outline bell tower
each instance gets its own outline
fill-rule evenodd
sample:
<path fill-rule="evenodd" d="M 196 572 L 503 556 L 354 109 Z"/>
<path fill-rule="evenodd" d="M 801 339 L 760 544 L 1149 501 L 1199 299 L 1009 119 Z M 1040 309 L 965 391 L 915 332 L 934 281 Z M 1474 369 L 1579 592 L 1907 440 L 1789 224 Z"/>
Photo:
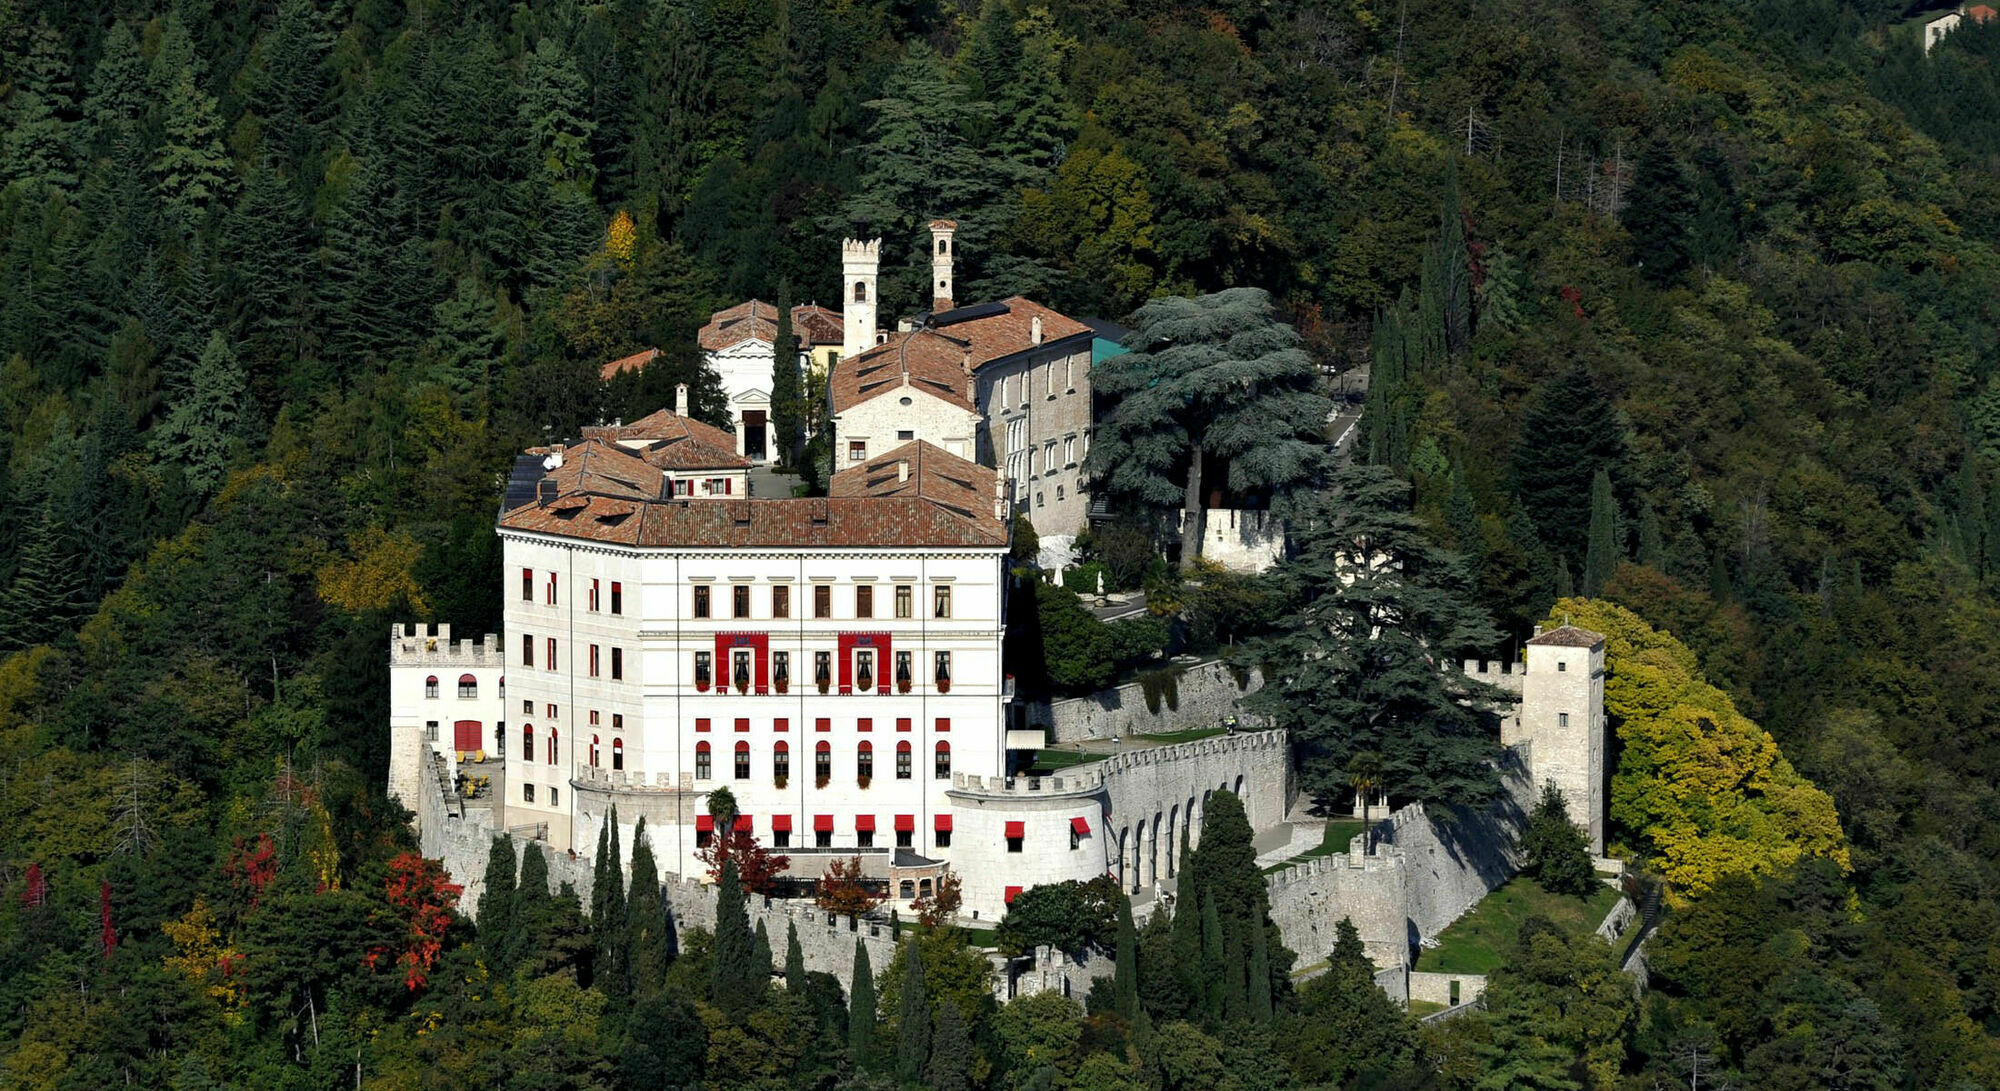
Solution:
<path fill-rule="evenodd" d="M 881 241 L 880 237 L 870 240 L 842 239 L 843 281 L 843 357 L 852 357 L 876 344 L 877 316 L 877 287 Z"/>
<path fill-rule="evenodd" d="M 932 308 L 935 313 L 954 308 L 953 267 L 956 246 L 953 236 L 957 226 L 955 221 L 941 219 L 930 222 L 932 283 L 933 297 Z"/>

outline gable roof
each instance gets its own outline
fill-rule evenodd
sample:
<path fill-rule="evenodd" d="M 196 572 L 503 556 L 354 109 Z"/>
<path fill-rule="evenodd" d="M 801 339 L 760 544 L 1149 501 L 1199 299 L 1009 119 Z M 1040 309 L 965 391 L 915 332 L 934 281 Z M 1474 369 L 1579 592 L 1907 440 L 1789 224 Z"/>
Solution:
<path fill-rule="evenodd" d="M 910 331 L 893 334 L 882 344 L 837 362 L 829 385 L 835 413 L 901 385 L 905 371 L 911 384 L 961 407 L 977 412 L 969 397 L 967 377 L 987 364 L 1071 338 L 1085 338 L 1077 347 L 1087 347 L 1091 329 L 1084 324 L 1024 297 L 1017 296 L 995 303 L 975 305 L 924 316 L 925 323 Z M 1041 318 L 1042 340 L 1033 341 L 1034 319 Z"/>
<path fill-rule="evenodd" d="M 713 313 L 710 320 L 698 333 L 698 344 L 703 350 L 718 351 L 749 340 L 776 343 L 778 311 L 775 305 L 753 299 Z M 844 320 L 840 314 L 811 303 L 791 308 L 794 333 L 806 346 L 843 343 Z"/>
<path fill-rule="evenodd" d="M 868 496 L 882 498 L 917 497 L 964 513 L 990 512 L 999 493 L 998 472 L 949 453 L 926 441 L 912 441 L 834 475 L 829 484 L 829 495 L 836 497 Z"/>
<path fill-rule="evenodd" d="M 651 348 L 605 363 L 600 369 L 600 379 L 607 382 L 623 372 L 641 370 L 662 354 L 660 349 Z"/>
<path fill-rule="evenodd" d="M 642 547 L 717 549 L 750 548 L 953 548 L 1004 549 L 1009 541 L 1009 524 L 993 512 L 994 474 L 934 448 L 917 456 L 930 467 L 913 475 L 915 486 L 890 488 L 865 476 L 865 465 L 836 476 L 838 494 L 827 498 L 730 499 L 661 497 L 661 472 L 606 440 L 594 437 L 560 450 L 560 465 L 550 466 L 555 448 L 530 448 L 516 463 L 497 522 L 498 528 Z"/>
<path fill-rule="evenodd" d="M 1606 641 L 1605 635 L 1573 625 L 1566 624 L 1556 628 L 1538 633 L 1526 641 L 1530 645 L 1592 648 L 1602 644 Z"/>
<path fill-rule="evenodd" d="M 629 424 L 584 428 L 583 437 L 612 443 L 658 468 L 682 470 L 722 469 L 743 469 L 755 465 L 752 461 L 736 454 L 734 434 L 695 419 L 683 417 L 667 409 L 661 409 Z"/>
<path fill-rule="evenodd" d="M 837 361 L 829 378 L 829 394 L 833 410 L 837 414 L 880 395 L 893 393 L 908 386 L 970 412 L 978 412 L 970 396 L 971 375 L 966 366 L 966 345 L 933 331 L 919 330 L 883 347 Z"/>

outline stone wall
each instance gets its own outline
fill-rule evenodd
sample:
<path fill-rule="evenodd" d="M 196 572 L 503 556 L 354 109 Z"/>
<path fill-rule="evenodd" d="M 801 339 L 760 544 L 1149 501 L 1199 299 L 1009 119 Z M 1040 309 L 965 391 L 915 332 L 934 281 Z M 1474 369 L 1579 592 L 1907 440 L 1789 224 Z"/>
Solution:
<path fill-rule="evenodd" d="M 1507 751 L 1501 761 L 1503 794 L 1483 811 L 1467 815 L 1432 814 L 1420 804 L 1401 808 L 1372 828 L 1376 853 L 1363 856 L 1363 838 L 1356 836 L 1348 853 L 1317 858 L 1267 877 L 1272 916 L 1290 948 L 1310 964 L 1331 949 L 1339 920 L 1350 918 L 1377 966 L 1410 966 L 1420 942 L 1436 935 L 1517 871 L 1512 843 L 1533 803 L 1533 783 L 1520 752 Z"/>
<path fill-rule="evenodd" d="M 1407 1000 L 1429 1002 L 1454 1007 L 1471 1002 L 1483 994 L 1486 988 L 1486 976 L 1477 974 L 1410 971 L 1406 976 Z M 1457 993 L 1454 998 L 1452 985 L 1457 985 Z"/>
<path fill-rule="evenodd" d="M 1230 668 L 1220 661 L 1209 661 L 1182 668 L 1162 668 L 1172 671 L 1172 683 L 1156 687 L 1155 705 L 1149 706 L 1145 684 L 1137 681 L 1087 696 L 1030 705 L 1027 714 L 1030 722 L 1048 724 L 1051 741 L 1056 743 L 1218 726 L 1232 714 L 1247 726 L 1257 719 L 1240 709 L 1240 701 L 1263 686 L 1261 672 L 1250 669 L 1241 688 Z"/>

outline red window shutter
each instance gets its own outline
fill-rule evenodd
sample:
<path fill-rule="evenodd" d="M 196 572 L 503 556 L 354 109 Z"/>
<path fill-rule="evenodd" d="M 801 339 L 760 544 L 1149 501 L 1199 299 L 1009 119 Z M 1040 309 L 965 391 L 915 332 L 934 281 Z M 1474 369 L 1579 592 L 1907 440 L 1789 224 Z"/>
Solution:
<path fill-rule="evenodd" d="M 819 832 L 831 832 L 834 828 L 834 820 L 832 814 L 816 814 L 814 818 L 814 831 Z"/>
<path fill-rule="evenodd" d="M 774 731 L 781 733 L 788 732 L 789 726 L 789 722 L 788 718 L 775 718 L 773 727 Z"/>
<path fill-rule="evenodd" d="M 1086 818 L 1081 816 L 1072 817 L 1071 826 L 1074 833 L 1080 836 L 1086 836 L 1090 834 L 1090 826 Z"/>
<path fill-rule="evenodd" d="M 872 718 L 859 718 L 857 721 L 857 731 L 862 732 L 872 732 Z"/>
<path fill-rule="evenodd" d="M 907 717 L 901 717 L 897 719 L 897 725 L 896 730 L 899 732 L 908 732 L 912 730 L 912 719 Z"/>
<path fill-rule="evenodd" d="M 895 831 L 900 832 L 912 832 L 915 828 L 915 816 L 908 814 L 900 814 L 895 816 Z"/>
<path fill-rule="evenodd" d="M 709 832 L 713 830 L 714 824 L 714 819 L 712 815 L 703 814 L 696 816 L 696 828 L 698 832 Z"/>
<path fill-rule="evenodd" d="M 864 814 L 855 816 L 855 827 L 858 832 L 873 832 L 876 827 L 874 814 Z"/>
<path fill-rule="evenodd" d="M 1015 885 L 1010 885 L 1005 887 L 1004 899 L 1006 903 L 1010 904 L 1023 891 L 1023 887 Z"/>
<path fill-rule="evenodd" d="M 750 728 L 750 720 L 747 718 L 736 718 L 734 722 L 734 729 L 738 732 L 748 732 Z"/>
<path fill-rule="evenodd" d="M 947 833 L 952 832 L 953 824 L 952 815 L 948 814 L 939 814 L 934 816 L 934 829 L 939 832 L 943 832 Z"/>
<path fill-rule="evenodd" d="M 1025 838 L 1024 821 L 1009 821 L 1005 823 L 1004 833 L 1006 838 L 1011 839 Z"/>
<path fill-rule="evenodd" d="M 950 732 L 951 722 L 949 718 L 940 717 L 935 721 L 935 731 L 942 733 Z"/>
<path fill-rule="evenodd" d="M 695 722 L 695 730 L 698 732 L 707 732 L 711 730 L 711 720 L 707 718 L 697 718 Z"/>
<path fill-rule="evenodd" d="M 830 718 L 826 718 L 822 717 L 815 720 L 815 730 L 818 732 L 830 732 Z"/>

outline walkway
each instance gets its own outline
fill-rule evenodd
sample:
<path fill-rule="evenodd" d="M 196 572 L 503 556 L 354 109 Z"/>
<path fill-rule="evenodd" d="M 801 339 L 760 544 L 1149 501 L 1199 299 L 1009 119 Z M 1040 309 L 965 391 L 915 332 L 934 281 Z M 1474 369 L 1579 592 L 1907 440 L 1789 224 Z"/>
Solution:
<path fill-rule="evenodd" d="M 793 488 L 801 482 L 797 475 L 779 473 L 771 468 L 769 464 L 758 464 L 748 471 L 750 496 L 757 498 L 789 498 L 793 496 Z"/>

